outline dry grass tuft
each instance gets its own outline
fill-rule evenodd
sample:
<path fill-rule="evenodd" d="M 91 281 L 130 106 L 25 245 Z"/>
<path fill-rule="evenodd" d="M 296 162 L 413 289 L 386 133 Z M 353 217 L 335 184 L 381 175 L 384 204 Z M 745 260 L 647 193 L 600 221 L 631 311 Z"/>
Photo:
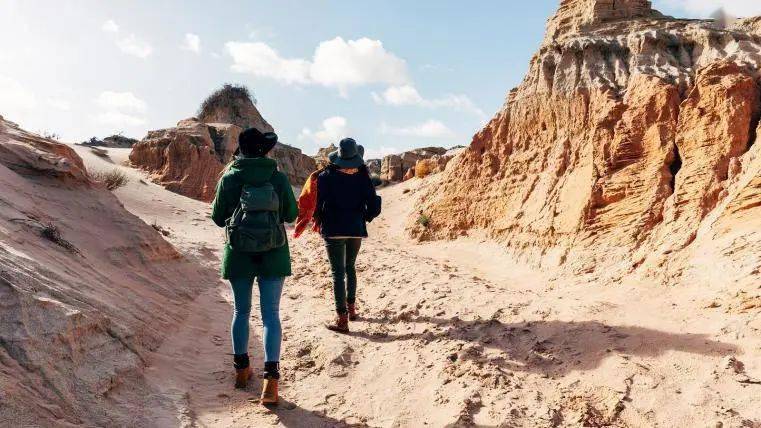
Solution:
<path fill-rule="evenodd" d="M 129 178 L 127 177 L 125 173 L 117 168 L 115 168 L 109 171 L 95 171 L 90 174 L 93 179 L 98 182 L 105 184 L 106 188 L 112 191 L 124 186 L 129 182 Z"/>
<path fill-rule="evenodd" d="M 53 223 L 48 221 L 44 222 L 31 218 L 17 218 L 9 220 L 11 221 L 23 223 L 37 230 L 41 236 L 75 254 L 81 255 L 81 252 L 69 241 L 63 238 L 59 228 Z"/>
<path fill-rule="evenodd" d="M 434 162 L 429 159 L 425 159 L 417 162 L 415 166 L 415 176 L 418 178 L 424 178 L 432 173 L 435 166 Z"/>
<path fill-rule="evenodd" d="M 99 148 L 93 147 L 91 149 L 90 147 L 90 152 L 97 156 L 101 158 L 108 159 L 109 159 L 109 155 L 107 150 Z"/>
<path fill-rule="evenodd" d="M 169 230 L 158 224 L 156 220 L 154 220 L 151 225 L 153 228 L 164 236 L 167 237 L 171 234 Z"/>

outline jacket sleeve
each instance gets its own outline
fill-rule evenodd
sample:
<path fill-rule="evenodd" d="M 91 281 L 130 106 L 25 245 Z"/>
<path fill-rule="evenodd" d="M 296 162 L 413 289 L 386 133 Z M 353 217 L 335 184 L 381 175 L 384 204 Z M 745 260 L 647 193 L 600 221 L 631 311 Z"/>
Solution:
<path fill-rule="evenodd" d="M 382 207 L 382 201 L 381 197 L 377 194 L 374 186 L 371 180 L 368 175 L 367 184 L 366 198 L 365 209 L 365 220 L 370 222 L 374 219 L 380 215 Z"/>
<path fill-rule="evenodd" d="M 292 187 L 286 176 L 281 174 L 282 186 L 283 192 L 281 202 L 281 213 L 283 221 L 289 223 L 295 221 L 298 215 L 298 206 L 293 191 Z"/>
<path fill-rule="evenodd" d="M 227 187 L 225 183 L 225 177 L 221 177 L 217 185 L 215 198 L 212 204 L 212 210 L 211 217 L 215 224 L 220 227 L 224 227 L 227 219 L 231 216 L 231 212 L 234 207 L 231 208 L 228 200 L 227 191 Z"/>
<path fill-rule="evenodd" d="M 316 182 L 317 172 L 313 172 L 308 178 L 305 183 L 297 202 L 298 208 L 298 216 L 296 220 L 296 225 L 294 233 L 294 237 L 299 237 L 314 219 L 314 214 L 316 206 L 316 196 L 317 198 Z"/>

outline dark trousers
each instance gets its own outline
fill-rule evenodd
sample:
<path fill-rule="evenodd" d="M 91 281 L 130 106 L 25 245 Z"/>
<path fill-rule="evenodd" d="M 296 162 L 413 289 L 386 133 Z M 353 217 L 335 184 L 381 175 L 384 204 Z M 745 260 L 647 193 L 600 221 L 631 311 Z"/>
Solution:
<path fill-rule="evenodd" d="M 357 281 L 355 264 L 361 245 L 361 238 L 325 238 L 325 244 L 332 271 L 336 309 L 339 314 L 347 314 L 347 304 L 355 304 Z"/>

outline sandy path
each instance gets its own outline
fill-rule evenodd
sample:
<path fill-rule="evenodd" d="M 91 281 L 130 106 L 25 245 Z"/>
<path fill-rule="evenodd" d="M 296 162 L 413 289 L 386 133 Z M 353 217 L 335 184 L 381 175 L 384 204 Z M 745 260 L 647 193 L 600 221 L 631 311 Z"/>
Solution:
<path fill-rule="evenodd" d="M 757 313 L 710 307 L 712 295 L 701 289 L 666 289 L 645 284 L 602 284 L 565 278 L 552 271 L 537 272 L 508 258 L 497 245 L 472 237 L 448 243 L 412 244 L 402 234 L 403 221 L 412 209 L 417 181 L 384 189 L 384 215 L 372 225 L 358 262 L 360 280 L 359 307 L 365 319 L 351 324 L 352 335 L 335 335 L 321 325 L 332 316 L 332 294 L 328 267 L 320 240 L 314 235 L 291 242 L 295 275 L 287 280 L 281 309 L 284 325 L 282 406 L 272 411 L 255 404 L 260 385 L 257 379 L 246 392 L 233 390 L 229 351 L 230 296 L 225 283 L 196 300 L 196 311 L 158 351 L 149 370 L 151 381 L 173 404 L 150 410 L 161 416 L 158 426 L 469 426 L 715 426 L 761 426 L 761 417 L 756 398 L 761 391 L 761 321 Z M 191 257 L 216 265 L 221 233 L 202 217 L 209 212 L 205 205 L 137 181 L 117 193 L 127 209 L 170 230 L 169 240 Z M 251 350 L 255 362 L 261 354 L 258 336 L 253 336 Z M 260 324 L 256 309 L 252 310 L 252 333 L 257 334 Z"/>

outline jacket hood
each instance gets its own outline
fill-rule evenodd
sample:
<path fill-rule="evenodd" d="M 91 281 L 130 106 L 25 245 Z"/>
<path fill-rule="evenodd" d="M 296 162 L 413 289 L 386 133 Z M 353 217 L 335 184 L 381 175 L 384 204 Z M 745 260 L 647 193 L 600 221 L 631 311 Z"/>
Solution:
<path fill-rule="evenodd" d="M 267 157 L 253 158 L 246 158 L 240 157 L 235 159 L 225 175 L 231 175 L 235 177 L 245 184 L 249 184 L 258 185 L 268 181 L 277 169 L 277 164 L 275 160 Z"/>

